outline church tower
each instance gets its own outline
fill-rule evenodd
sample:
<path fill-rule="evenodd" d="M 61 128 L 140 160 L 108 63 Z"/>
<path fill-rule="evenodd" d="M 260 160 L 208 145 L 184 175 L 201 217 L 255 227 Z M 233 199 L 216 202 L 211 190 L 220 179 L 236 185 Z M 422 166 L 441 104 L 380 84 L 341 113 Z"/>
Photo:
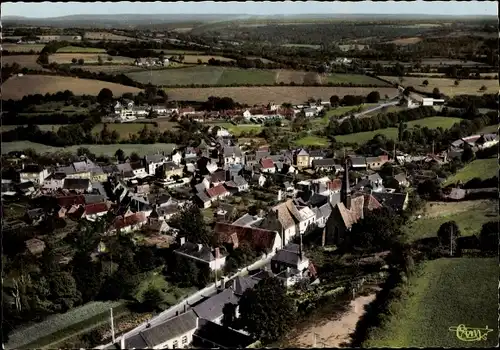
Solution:
<path fill-rule="evenodd" d="M 341 201 L 345 206 L 349 210 L 351 206 L 351 192 L 349 184 L 349 163 L 347 158 L 346 157 L 344 164 L 344 175 L 342 181 L 341 191 L 340 193 Z"/>

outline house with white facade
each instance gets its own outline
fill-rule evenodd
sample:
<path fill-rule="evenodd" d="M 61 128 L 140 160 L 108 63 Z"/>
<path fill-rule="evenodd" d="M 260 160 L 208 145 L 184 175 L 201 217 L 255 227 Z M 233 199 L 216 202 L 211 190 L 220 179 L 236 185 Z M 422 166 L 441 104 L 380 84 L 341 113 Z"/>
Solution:
<path fill-rule="evenodd" d="M 133 336 L 126 338 L 120 338 L 120 349 L 166 349 L 187 348 L 192 343 L 194 334 L 198 327 L 199 318 L 192 309 L 186 312 L 169 319 L 164 322 L 149 328 L 146 328 Z"/>
<path fill-rule="evenodd" d="M 46 169 L 36 164 L 28 165 L 23 164 L 23 168 L 19 172 L 19 176 L 20 182 L 32 182 L 38 185 L 42 185 L 44 181 L 49 175 L 48 169 Z"/>
<path fill-rule="evenodd" d="M 166 156 L 162 154 L 155 154 L 153 155 L 146 155 L 144 158 L 144 162 L 146 170 L 146 172 L 150 175 L 155 175 L 157 169 L 161 167 L 164 164 L 168 162 L 168 160 Z"/>
<path fill-rule="evenodd" d="M 181 238 L 181 246 L 173 252 L 177 254 L 200 263 L 207 264 L 210 268 L 211 271 L 221 270 L 224 267 L 227 254 L 223 248 L 218 248 L 213 249 L 205 245 L 186 242 L 184 238 Z"/>

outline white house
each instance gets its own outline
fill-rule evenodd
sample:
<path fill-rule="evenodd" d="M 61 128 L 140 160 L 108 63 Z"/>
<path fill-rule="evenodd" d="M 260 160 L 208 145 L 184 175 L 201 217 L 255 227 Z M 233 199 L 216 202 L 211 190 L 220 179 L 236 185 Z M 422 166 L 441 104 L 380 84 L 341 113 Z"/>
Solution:
<path fill-rule="evenodd" d="M 146 168 L 146 172 L 151 175 L 153 175 L 156 173 L 156 169 L 160 168 L 160 167 L 168 161 L 167 157 L 161 154 L 155 154 L 153 155 L 148 155 L 144 157 L 144 161 Z"/>
<path fill-rule="evenodd" d="M 28 182 L 30 181 L 38 185 L 42 185 L 44 181 L 49 175 L 49 171 L 36 164 L 30 165 L 24 165 L 23 163 L 23 168 L 19 172 L 20 182 Z"/>
<path fill-rule="evenodd" d="M 252 116 L 251 112 L 249 110 L 245 110 L 243 113 L 243 117 L 246 119 L 250 119 Z"/>
<path fill-rule="evenodd" d="M 43 188 L 46 189 L 51 190 L 55 190 L 63 188 L 64 184 L 64 180 L 66 176 L 64 173 L 55 173 L 50 175 L 44 180 L 43 184 Z"/>
<path fill-rule="evenodd" d="M 305 206 L 305 207 L 298 209 L 300 215 L 299 228 L 299 233 L 302 234 L 307 230 L 309 226 L 315 223 L 316 215 L 310 208 Z"/>
<path fill-rule="evenodd" d="M 226 129 L 222 128 L 221 128 L 217 131 L 217 132 L 216 136 L 219 137 L 229 137 L 233 135 Z"/>
<path fill-rule="evenodd" d="M 132 171 L 135 177 L 139 178 L 143 178 L 147 176 L 148 176 L 148 171 L 147 173 L 146 169 L 142 163 L 143 162 L 133 162 L 135 163 L 130 163 L 130 165 L 132 169 Z"/>
<path fill-rule="evenodd" d="M 106 203 L 96 203 L 92 204 L 87 204 L 84 208 L 84 213 L 82 217 L 90 221 L 94 221 L 101 217 L 106 215 L 108 212 L 108 207 Z"/>
<path fill-rule="evenodd" d="M 138 212 L 136 213 L 127 213 L 122 216 L 116 217 L 109 231 L 110 233 L 114 233 L 119 231 L 123 233 L 128 233 L 139 229 L 147 223 L 147 218 L 146 213 L 142 212 Z"/>
<path fill-rule="evenodd" d="M 305 117 L 312 117 L 316 116 L 317 112 L 316 108 L 306 108 L 303 110 L 304 112 Z"/>
<path fill-rule="evenodd" d="M 192 343 L 193 335 L 197 329 L 199 319 L 192 309 L 186 312 L 169 319 L 164 322 L 149 328 L 146 328 L 133 336 L 126 338 L 121 337 L 120 345 L 120 349 L 166 349 L 187 348 Z"/>
<path fill-rule="evenodd" d="M 220 248 L 213 249 L 205 245 L 188 242 L 185 241 L 185 238 L 181 238 L 181 247 L 175 250 L 175 253 L 185 257 L 208 265 L 211 271 L 216 271 L 221 269 L 224 267 L 227 254 L 221 252 Z"/>
<path fill-rule="evenodd" d="M 172 162 L 176 164 L 177 165 L 179 165 L 180 164 L 182 160 L 182 156 L 180 152 L 177 152 L 173 154 L 171 158 L 172 158 Z"/>

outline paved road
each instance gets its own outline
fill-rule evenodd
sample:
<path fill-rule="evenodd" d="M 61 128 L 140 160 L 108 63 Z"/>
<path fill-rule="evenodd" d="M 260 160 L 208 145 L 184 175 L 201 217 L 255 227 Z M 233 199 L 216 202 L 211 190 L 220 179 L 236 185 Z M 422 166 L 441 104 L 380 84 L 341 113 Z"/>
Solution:
<path fill-rule="evenodd" d="M 376 106 L 363 111 L 359 113 L 354 114 L 354 117 L 357 118 L 362 117 L 362 116 L 377 110 L 381 109 L 385 107 L 394 106 L 398 104 L 399 102 L 399 100 L 395 100 L 397 101 L 392 101 L 383 103 Z M 339 123 L 341 123 L 345 120 L 350 118 L 350 116 L 346 116 L 346 117 L 339 119 L 338 120 Z"/>
<path fill-rule="evenodd" d="M 159 314 L 151 319 L 149 322 L 150 326 L 155 326 L 164 322 L 180 313 L 184 312 L 185 306 L 188 310 L 189 308 L 187 304 L 193 304 L 206 297 L 208 297 L 216 293 L 216 288 L 214 284 L 212 286 L 196 293 L 184 299 L 177 304 Z M 252 265 L 241 270 L 227 280 L 231 280 L 238 276 L 247 275 L 249 267 L 252 270 L 260 268 L 269 263 L 272 257 L 272 255 L 264 259 L 260 260 Z M 124 334 L 125 338 L 128 338 L 136 334 L 145 329 L 148 323 L 147 322 Z M 110 343 L 108 344 L 96 347 L 96 349 L 103 349 L 113 345 Z M 118 335 L 115 341 L 119 341 Z"/>

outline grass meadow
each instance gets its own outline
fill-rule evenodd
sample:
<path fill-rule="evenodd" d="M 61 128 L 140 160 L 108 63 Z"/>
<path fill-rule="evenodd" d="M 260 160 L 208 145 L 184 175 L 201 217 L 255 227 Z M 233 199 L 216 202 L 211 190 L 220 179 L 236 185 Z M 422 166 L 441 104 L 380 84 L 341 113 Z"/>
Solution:
<path fill-rule="evenodd" d="M 464 183 L 476 177 L 482 179 L 482 180 L 490 178 L 494 176 L 498 176 L 498 158 L 489 158 L 487 159 L 478 159 L 474 160 L 461 169 L 455 174 L 448 178 L 443 184 L 443 186 L 460 181 Z"/>

